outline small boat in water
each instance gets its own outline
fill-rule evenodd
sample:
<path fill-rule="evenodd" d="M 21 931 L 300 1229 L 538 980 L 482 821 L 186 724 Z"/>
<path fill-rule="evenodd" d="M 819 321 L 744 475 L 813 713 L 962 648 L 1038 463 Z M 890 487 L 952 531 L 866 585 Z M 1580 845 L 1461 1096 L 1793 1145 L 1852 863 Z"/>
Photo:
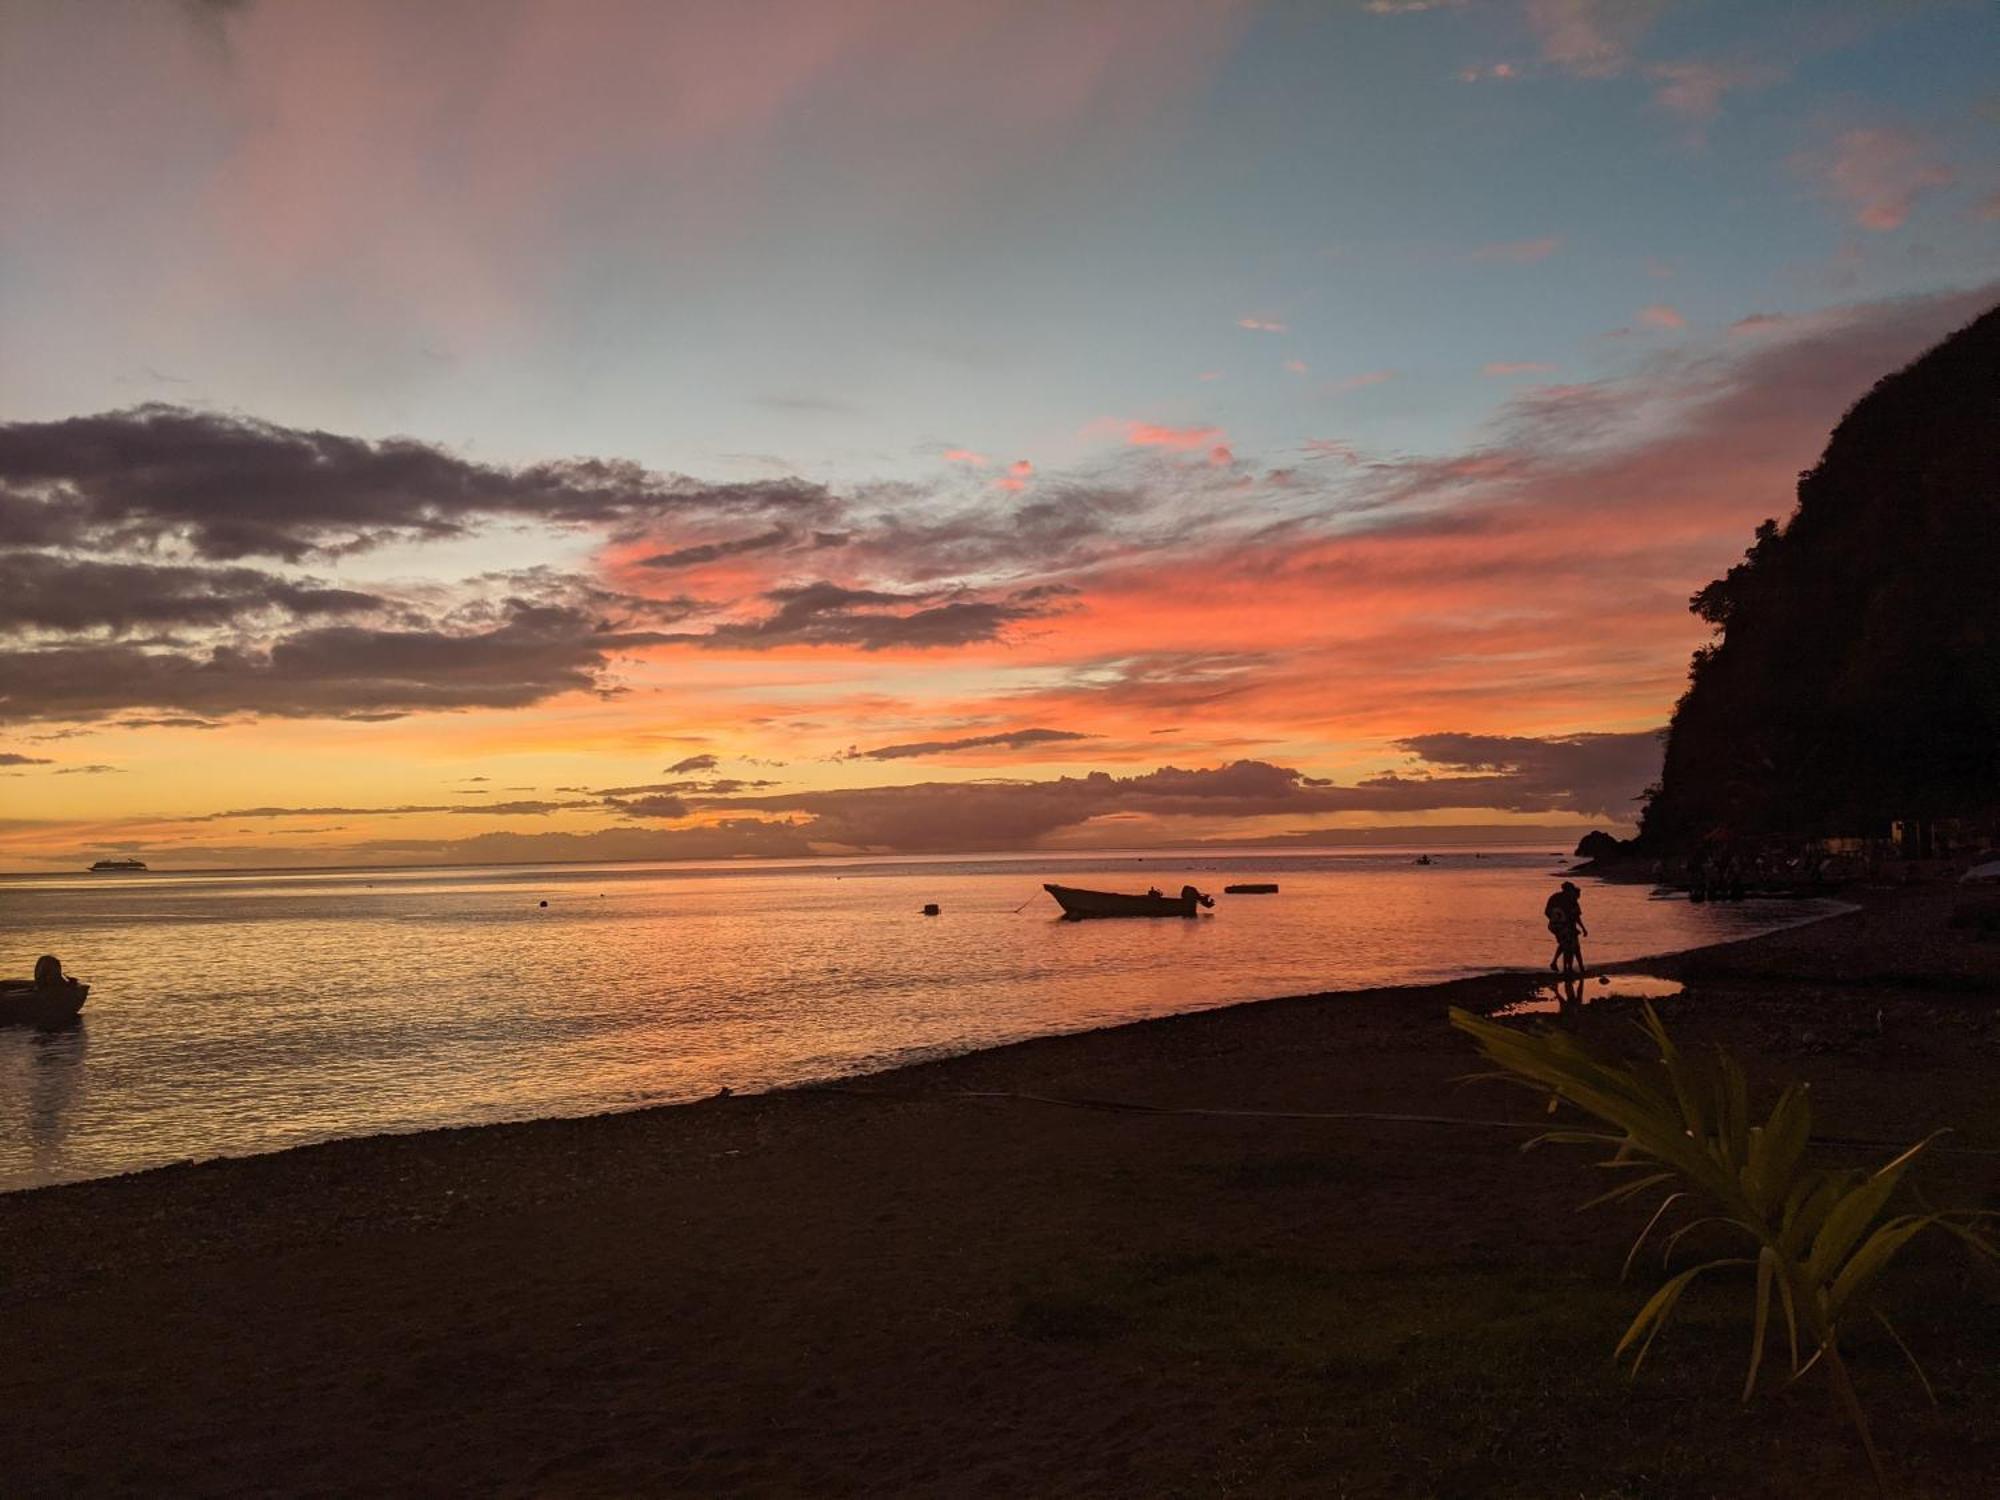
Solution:
<path fill-rule="evenodd" d="M 90 991 L 89 984 L 71 979 L 56 985 L 38 985 L 31 981 L 16 980 L 0 981 L 0 1025 L 58 1026 L 75 1019 L 79 1014 Z"/>
<path fill-rule="evenodd" d="M 135 858 L 100 859 L 88 868 L 90 873 L 122 872 L 145 872 L 148 868 L 144 862 Z"/>
<path fill-rule="evenodd" d="M 1093 891 L 1045 883 L 1044 888 L 1061 906 L 1065 918 L 1071 920 L 1118 917 L 1195 917 L 1201 907 L 1213 906 L 1213 897 L 1201 893 L 1192 886 L 1184 886 L 1179 896 L 1169 897 L 1154 889 L 1142 895 Z"/>
<path fill-rule="evenodd" d="M 1235 895 L 1264 894 L 1275 894 L 1280 891 L 1277 883 L 1242 883 L 1225 886 L 1224 893 Z"/>

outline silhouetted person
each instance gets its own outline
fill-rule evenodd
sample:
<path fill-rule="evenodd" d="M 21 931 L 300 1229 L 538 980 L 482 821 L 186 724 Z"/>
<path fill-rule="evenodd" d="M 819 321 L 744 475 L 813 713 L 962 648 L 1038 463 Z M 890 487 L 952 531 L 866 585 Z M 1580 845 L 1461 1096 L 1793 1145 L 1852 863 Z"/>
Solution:
<path fill-rule="evenodd" d="M 1580 973 L 1584 967 L 1580 949 L 1580 937 L 1588 934 L 1582 918 L 1579 887 L 1566 880 L 1545 904 L 1544 913 L 1549 930 L 1557 944 L 1549 968 L 1567 973 L 1573 968 Z"/>
<path fill-rule="evenodd" d="M 34 983 L 37 988 L 53 989 L 62 987 L 68 983 L 63 971 L 60 960 L 54 955 L 42 955 L 36 962 L 33 973 Z"/>

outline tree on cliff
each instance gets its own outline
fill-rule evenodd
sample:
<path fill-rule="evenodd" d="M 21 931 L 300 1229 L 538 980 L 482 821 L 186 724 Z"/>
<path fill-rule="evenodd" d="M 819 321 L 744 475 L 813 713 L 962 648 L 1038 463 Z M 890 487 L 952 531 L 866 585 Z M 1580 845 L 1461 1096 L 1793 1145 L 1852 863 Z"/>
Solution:
<path fill-rule="evenodd" d="M 1879 834 L 1893 820 L 1993 816 L 2000 807 L 2000 308 L 1994 308 L 1873 389 L 1838 424 L 1819 463 L 1798 484 L 1798 506 L 1788 523 L 1763 522 L 1743 562 L 1693 596 L 1690 608 L 1718 630 L 1715 642 L 1695 652 L 1687 691 L 1673 713 L 1661 777 L 1642 819 L 1641 843 L 1656 850 L 1683 847 L 1722 829 L 1733 835 Z"/>

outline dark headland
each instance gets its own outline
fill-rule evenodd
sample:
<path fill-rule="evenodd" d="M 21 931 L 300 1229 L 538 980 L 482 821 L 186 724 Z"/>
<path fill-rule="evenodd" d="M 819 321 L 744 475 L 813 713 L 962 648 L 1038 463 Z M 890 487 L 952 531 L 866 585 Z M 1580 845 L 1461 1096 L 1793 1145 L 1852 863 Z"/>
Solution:
<path fill-rule="evenodd" d="M 1806 1384 L 1738 1403 L 1745 1338 L 1726 1291 L 1696 1295 L 1635 1384 L 1612 1368 L 1611 1345 L 1656 1278 L 1616 1279 L 1640 1209 L 1573 1210 L 1599 1186 L 1574 1150 L 1519 1151 L 1520 1132 L 1472 1126 L 1285 1118 L 1285 1111 L 1532 1118 L 1515 1090 L 1456 1082 L 1477 1060 L 1443 1019 L 1446 1002 L 1504 1005 L 1529 981 L 1502 976 L 1445 986 L 1277 1001 L 1024 1044 L 859 1080 L 849 1091 L 779 1093 L 622 1115 L 359 1140 L 0 1197 L 0 1314 L 8 1331 L 0 1420 L 8 1493 L 1081 1494 L 1156 1495 L 1860 1495 L 1869 1489 L 1837 1413 Z M 1951 891 L 1942 884 L 1871 894 L 1861 912 L 1650 966 L 1686 984 L 1662 1009 L 1687 1042 L 1724 1041 L 1750 1059 L 1758 1080 L 1810 1078 L 1824 1135 L 1902 1142 L 1949 1123 L 1961 1146 L 2000 1149 L 2000 945 L 1947 925 Z M 1965 1259 L 1933 1247 L 1899 1273 L 1893 1311 L 1940 1393 L 1933 1409 L 1886 1338 L 1857 1333 L 1851 1355 L 1889 1461 L 1913 1495 L 1986 1496 L 2000 1467 L 2000 1290 L 1968 1285 Z M 1942 1199 L 1999 1202 L 2000 1155 L 1939 1155 L 1922 1182 Z M 1272 1114 L 1176 1114 L 963 1096 L 972 1091 Z M 1580 1021 L 1592 1035 L 1621 1034 L 1635 1003 L 1603 998 Z"/>

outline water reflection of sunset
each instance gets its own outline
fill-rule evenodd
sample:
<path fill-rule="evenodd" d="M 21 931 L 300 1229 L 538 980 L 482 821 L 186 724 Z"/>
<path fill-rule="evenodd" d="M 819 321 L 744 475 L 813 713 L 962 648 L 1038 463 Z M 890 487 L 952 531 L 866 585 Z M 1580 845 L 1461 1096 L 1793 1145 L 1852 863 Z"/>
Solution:
<path fill-rule="evenodd" d="M 552 868 L 462 873 L 401 871 L 9 883 L 0 941 L 50 946 L 95 987 L 78 1030 L 0 1035 L 0 1061 L 22 1118 L 0 1149 L 0 1184 L 10 1186 L 363 1133 L 599 1111 L 863 1071 L 939 1053 L 1283 993 L 1428 979 L 1544 960 L 1535 920 L 1551 863 L 1545 856 L 1457 851 L 1419 868 L 1405 851 L 1349 856 L 1178 856 L 822 864 L 804 867 Z M 1587 896 L 1611 940 L 1593 958 L 1608 960 L 1679 948 L 1802 914 L 1796 904 L 1744 910 L 1651 900 L 1643 887 L 1597 886 Z M 1063 924 L 1037 883 L 1054 870 L 1062 880 L 1120 890 L 1277 878 L 1282 896 L 1219 899 L 1214 915 L 1195 921 Z"/>

